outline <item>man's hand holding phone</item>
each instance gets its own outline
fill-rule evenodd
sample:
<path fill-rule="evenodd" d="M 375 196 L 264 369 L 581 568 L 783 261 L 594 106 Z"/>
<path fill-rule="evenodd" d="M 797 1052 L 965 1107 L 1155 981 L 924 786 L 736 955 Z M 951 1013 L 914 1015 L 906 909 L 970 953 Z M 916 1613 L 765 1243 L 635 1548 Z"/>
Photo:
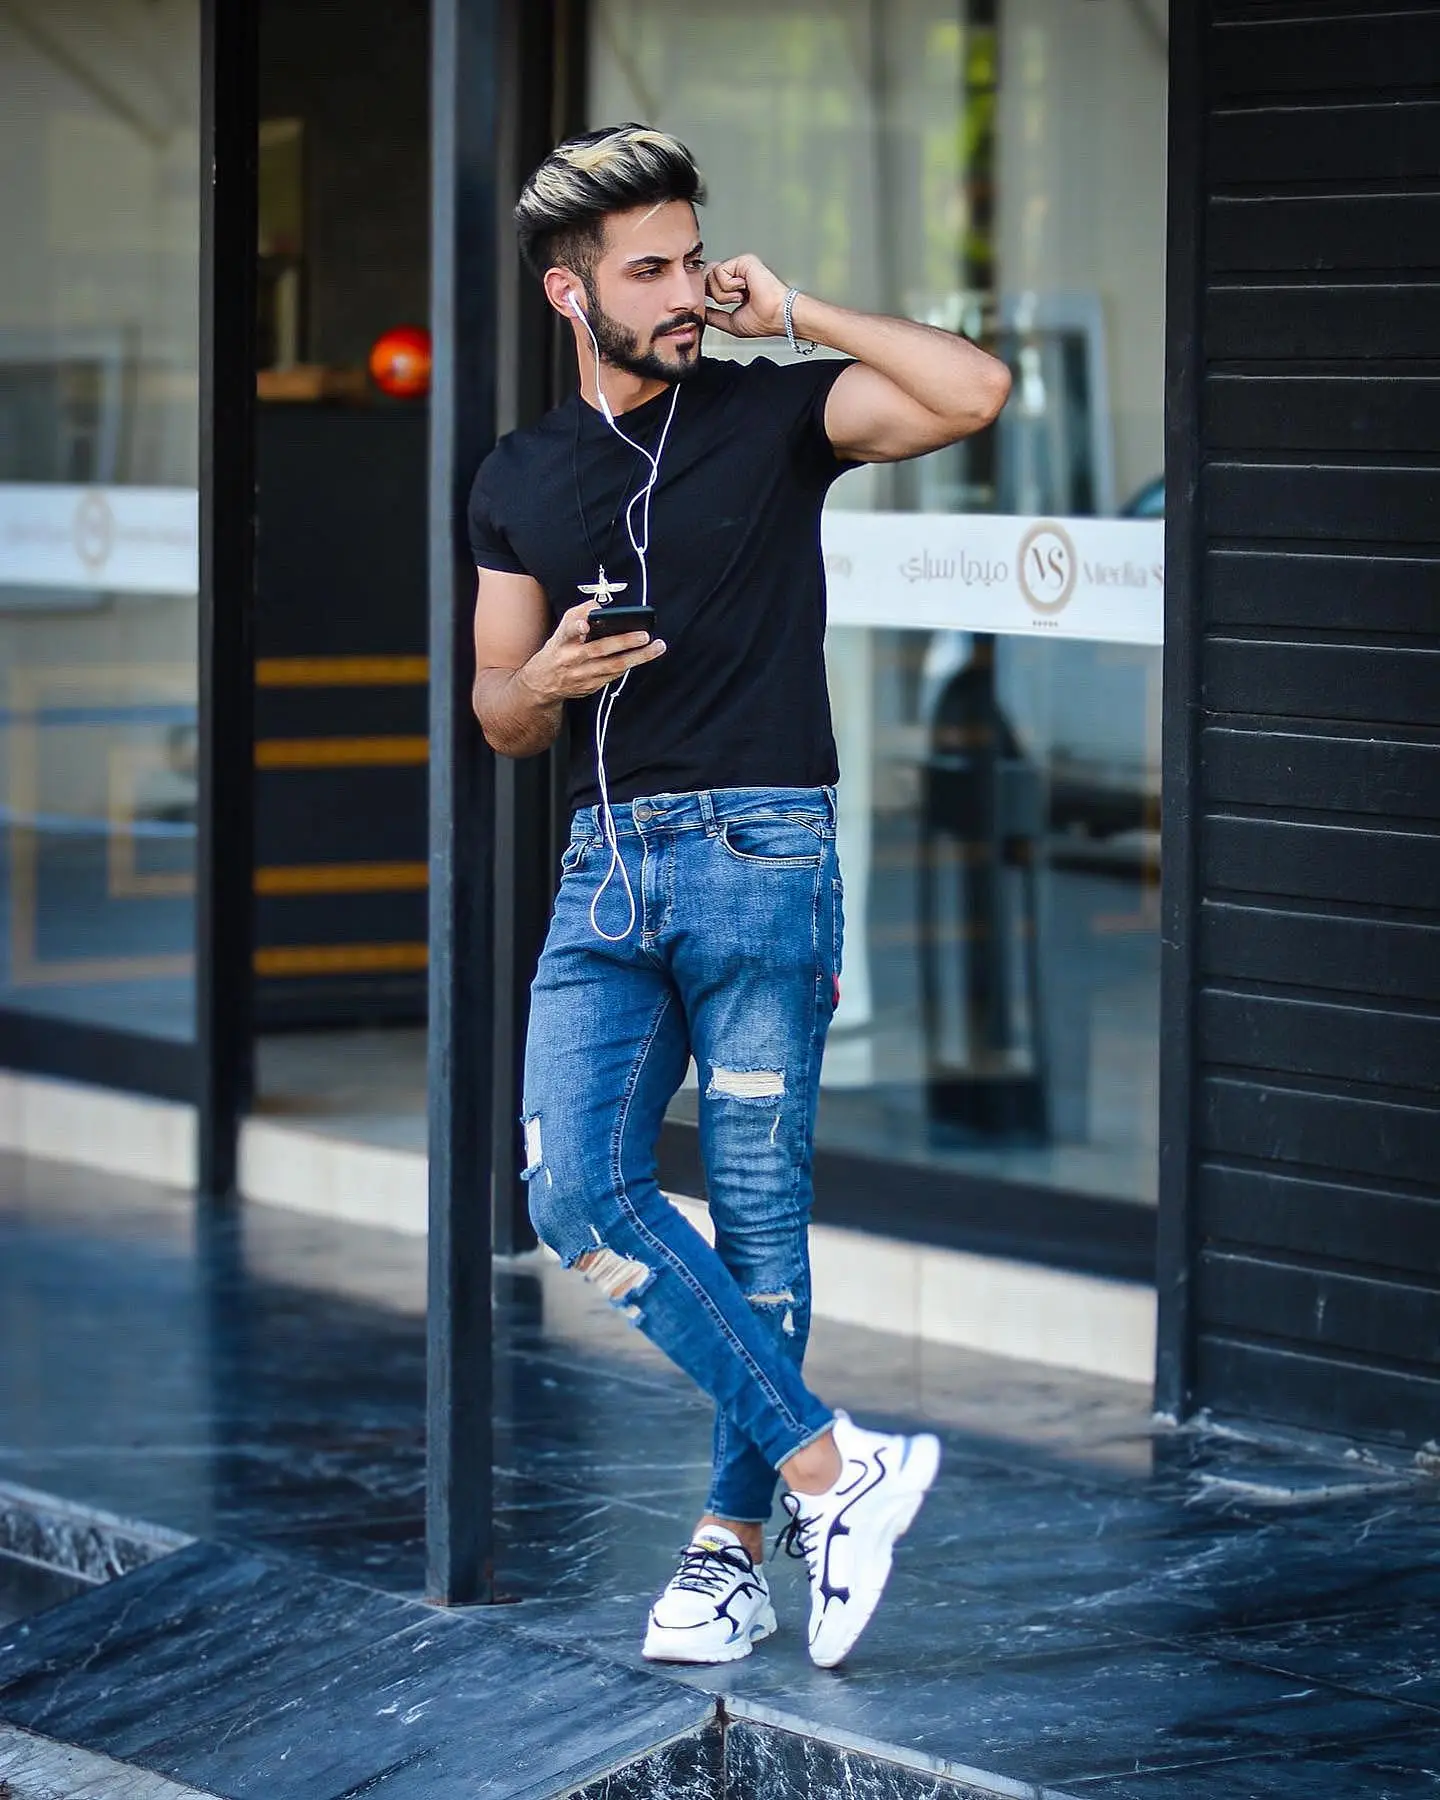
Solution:
<path fill-rule="evenodd" d="M 569 609 L 546 644 L 517 672 L 517 679 L 546 704 L 590 697 L 631 669 L 655 661 L 666 652 L 666 644 L 646 630 L 626 629 L 613 636 L 597 630 L 591 621 L 596 609 L 589 600 Z M 615 624 L 629 623 L 618 616 Z M 640 609 L 625 608 L 632 614 Z"/>

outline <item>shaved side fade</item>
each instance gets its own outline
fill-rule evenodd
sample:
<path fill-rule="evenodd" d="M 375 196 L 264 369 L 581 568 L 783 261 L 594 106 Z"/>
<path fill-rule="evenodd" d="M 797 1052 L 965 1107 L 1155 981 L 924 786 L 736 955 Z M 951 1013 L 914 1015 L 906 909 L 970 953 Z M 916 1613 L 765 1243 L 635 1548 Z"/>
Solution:
<path fill-rule="evenodd" d="M 521 255 L 537 276 L 558 263 L 571 269 L 589 285 L 595 262 L 603 250 L 605 216 L 640 206 L 685 201 L 698 206 L 705 201 L 705 185 L 688 147 L 671 135 L 634 121 L 572 137 L 555 148 L 527 179 L 514 212 Z"/>

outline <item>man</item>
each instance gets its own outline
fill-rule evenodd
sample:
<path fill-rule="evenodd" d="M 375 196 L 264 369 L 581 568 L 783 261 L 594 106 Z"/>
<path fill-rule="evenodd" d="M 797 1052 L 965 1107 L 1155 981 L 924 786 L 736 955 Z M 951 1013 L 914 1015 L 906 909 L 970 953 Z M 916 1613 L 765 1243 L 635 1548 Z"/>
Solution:
<path fill-rule="evenodd" d="M 1009 392 L 1005 367 L 961 338 L 910 322 L 855 313 L 790 289 L 752 254 L 707 264 L 695 213 L 705 194 L 689 151 L 667 134 L 630 123 L 563 142 L 527 181 L 515 213 L 522 252 L 575 338 L 581 391 L 534 427 L 503 439 L 478 473 L 469 514 L 477 572 L 475 712 L 492 747 L 513 757 L 546 750 L 570 714 L 574 821 L 550 932 L 533 988 L 523 1119 L 531 1215 L 541 1240 L 586 1276 L 716 1400 L 714 1472 L 707 1510 L 648 1621 L 645 1656 L 714 1663 L 744 1656 L 777 1626 L 760 1560 L 778 1472 L 785 1479 L 789 1545 L 810 1567 L 810 1655 L 823 1667 L 840 1662 L 870 1619 L 889 1573 L 893 1544 L 913 1520 L 939 1464 L 936 1439 L 867 1432 L 808 1392 L 800 1373 L 811 1312 L 807 1239 L 820 1059 L 838 992 L 843 906 L 835 846 L 836 757 L 823 662 L 825 611 L 819 518 L 828 486 L 850 466 L 919 456 L 991 424 Z M 660 1123 L 693 1055 L 700 1077 L 700 1132 L 715 1239 L 713 1250 L 659 1192 L 653 1155 Z M 821 344 L 844 356 L 780 364 L 705 360 L 700 350 L 707 325 L 736 338 L 787 336 L 801 353 Z M 604 607 L 651 602 L 656 628 L 600 636 Z"/>

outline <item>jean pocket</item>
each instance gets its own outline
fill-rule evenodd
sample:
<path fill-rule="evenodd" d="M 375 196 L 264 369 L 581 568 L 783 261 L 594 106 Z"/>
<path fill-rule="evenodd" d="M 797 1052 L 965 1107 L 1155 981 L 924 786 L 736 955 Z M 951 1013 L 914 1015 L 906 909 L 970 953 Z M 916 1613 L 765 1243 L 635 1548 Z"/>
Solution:
<path fill-rule="evenodd" d="M 563 853 L 560 866 L 562 877 L 575 872 L 583 866 L 591 841 L 587 838 L 578 838 L 571 841 Z"/>
<path fill-rule="evenodd" d="M 742 863 L 773 867 L 816 868 L 823 858 L 824 840 L 820 825 L 802 818 L 779 815 L 765 815 L 726 821 L 720 826 L 719 843 L 732 858 Z"/>

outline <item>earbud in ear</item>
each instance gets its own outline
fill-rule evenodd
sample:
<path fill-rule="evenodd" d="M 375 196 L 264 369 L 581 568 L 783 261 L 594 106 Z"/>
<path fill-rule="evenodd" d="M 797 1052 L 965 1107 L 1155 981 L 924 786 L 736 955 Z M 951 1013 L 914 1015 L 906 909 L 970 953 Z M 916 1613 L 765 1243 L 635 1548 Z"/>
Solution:
<path fill-rule="evenodd" d="M 573 289 L 567 292 L 567 302 L 571 310 L 579 317 L 583 320 L 585 316 L 579 304 L 576 294 Z"/>

